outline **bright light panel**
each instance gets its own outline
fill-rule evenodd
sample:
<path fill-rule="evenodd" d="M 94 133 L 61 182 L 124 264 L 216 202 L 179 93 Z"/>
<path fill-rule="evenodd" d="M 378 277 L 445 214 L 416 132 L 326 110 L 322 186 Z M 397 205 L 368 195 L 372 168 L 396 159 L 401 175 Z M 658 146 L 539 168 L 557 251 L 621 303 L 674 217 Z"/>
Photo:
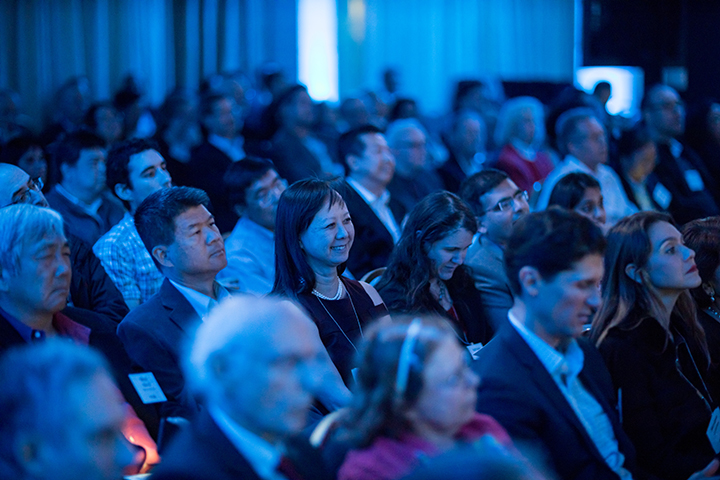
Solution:
<path fill-rule="evenodd" d="M 298 0 L 298 79 L 307 86 L 309 95 L 316 101 L 338 101 L 338 80 L 337 13 L 335 0 Z"/>
<path fill-rule="evenodd" d="M 584 67 L 576 70 L 576 84 L 585 91 L 591 94 L 596 84 L 601 81 L 606 81 L 611 84 L 612 94 L 607 104 L 607 109 L 610 114 L 632 117 L 638 113 L 643 92 L 644 73 L 642 69 L 638 67 L 601 66 L 597 67 Z"/>

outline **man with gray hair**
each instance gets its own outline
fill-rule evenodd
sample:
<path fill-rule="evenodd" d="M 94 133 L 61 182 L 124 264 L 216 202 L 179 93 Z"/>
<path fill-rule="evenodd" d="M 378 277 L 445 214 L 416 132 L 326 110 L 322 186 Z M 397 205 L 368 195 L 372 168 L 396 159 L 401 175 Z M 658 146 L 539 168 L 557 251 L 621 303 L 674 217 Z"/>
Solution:
<path fill-rule="evenodd" d="M 430 164 L 427 148 L 427 136 L 421 124 L 415 119 L 401 119 L 390 124 L 386 132 L 387 141 L 391 152 L 395 158 L 395 173 L 387 188 L 391 196 L 401 203 L 409 213 L 420 200 L 431 193 L 444 189 L 442 180 Z"/>
<path fill-rule="evenodd" d="M 607 135 L 603 126 L 597 119 L 594 112 L 588 108 L 581 107 L 569 110 L 560 116 L 556 124 L 557 142 L 560 152 L 564 157 L 563 161 L 548 175 L 543 185 L 534 210 L 538 211 L 546 209 L 553 188 L 560 179 L 571 172 L 581 172 L 586 173 L 596 178 L 600 184 L 607 216 L 607 223 L 608 229 L 619 220 L 638 211 L 637 207 L 630 202 L 625 192 L 620 179 L 613 169 L 606 165 L 608 157 Z"/>
<path fill-rule="evenodd" d="M 133 454 L 122 433 L 125 414 L 123 400 L 114 384 L 107 365 L 103 358 L 92 349 L 54 340 L 39 344 L 13 349 L 0 360 L 0 377 L 4 385 L 0 392 L 0 478 L 16 480 L 76 480 L 117 480 L 122 477 L 123 469 L 133 461 Z"/>
<path fill-rule="evenodd" d="M 332 376 L 332 368 L 313 322 L 293 303 L 277 299 L 242 296 L 228 299 L 221 303 L 198 328 L 184 362 L 185 376 L 190 387 L 208 406 L 200 412 L 189 427 L 183 430 L 163 455 L 163 462 L 153 475 L 154 480 L 253 479 L 273 480 L 292 479 L 320 479 L 328 478 L 317 452 L 305 442 L 294 438 L 306 425 L 307 414 L 314 396 Z"/>

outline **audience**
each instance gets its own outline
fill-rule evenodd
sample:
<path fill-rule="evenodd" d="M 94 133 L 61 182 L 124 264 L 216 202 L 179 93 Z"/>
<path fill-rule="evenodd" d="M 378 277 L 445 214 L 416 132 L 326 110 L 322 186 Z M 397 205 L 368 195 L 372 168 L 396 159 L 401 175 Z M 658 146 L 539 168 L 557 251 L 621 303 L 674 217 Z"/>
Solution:
<path fill-rule="evenodd" d="M 572 210 L 591 220 L 601 229 L 605 229 L 606 217 L 606 212 L 604 206 L 604 200 L 600 183 L 591 175 L 581 172 L 574 172 L 566 175 L 558 181 L 553 189 L 548 202 L 548 207 L 557 206 L 568 210 Z"/>
<path fill-rule="evenodd" d="M 388 192 L 388 187 L 393 178 L 395 170 L 395 160 L 382 133 L 375 126 L 368 125 L 343 133 L 338 144 L 341 158 L 346 165 L 347 175 L 340 192 L 353 220 L 357 234 L 347 265 L 350 272 L 359 278 L 372 270 L 386 266 L 391 250 L 400 237 L 402 222 L 406 212 L 404 206 Z"/>
<path fill-rule="evenodd" d="M 598 347 L 610 372 L 615 389 L 622 392 L 617 404 L 622 414 L 623 427 L 637 449 L 638 465 L 653 475 L 669 479 L 684 479 L 710 462 L 715 454 L 706 433 L 710 424 L 714 398 L 720 398 L 716 376 L 710 374 L 709 368 L 711 361 L 704 331 L 697 319 L 695 306 L 688 289 L 699 287 L 702 281 L 694 260 L 695 252 L 684 245 L 681 235 L 668 215 L 654 212 L 641 212 L 619 222 L 609 233 L 602 290 L 604 304 L 593 321 L 592 338 Z"/>
<path fill-rule="evenodd" d="M 171 179 L 164 158 L 159 154 L 157 145 L 153 141 L 142 139 L 134 139 L 117 144 L 108 154 L 106 180 L 108 189 L 113 192 L 128 208 L 122 220 L 100 239 L 93 247 L 93 251 L 102 263 L 106 271 L 122 294 L 127 305 L 132 309 L 145 302 L 159 290 L 164 278 L 156 266 L 140 238 L 136 229 L 133 215 L 143 200 L 154 192 L 171 186 Z"/>
<path fill-rule="evenodd" d="M 507 173 L 511 180 L 521 189 L 535 194 L 539 192 L 543 181 L 553 169 L 553 161 L 547 153 L 541 150 L 544 140 L 544 116 L 542 104 L 536 99 L 532 97 L 517 97 L 506 102 L 500 111 L 494 136 L 495 142 L 501 149 L 495 164 L 496 168 Z"/>
<path fill-rule="evenodd" d="M 242 292 L 260 296 L 266 295 L 272 291 L 275 277 L 275 241 L 274 236 L 277 208 L 280 196 L 287 187 L 287 182 L 279 176 L 270 160 L 261 158 L 247 157 L 241 161 L 233 163 L 225 174 L 224 181 L 230 201 L 240 218 L 225 242 L 226 253 L 228 264 L 217 276 L 218 281 L 227 287 Z"/>
<path fill-rule="evenodd" d="M 703 162 L 704 166 L 713 179 L 716 185 L 720 180 L 720 103 L 715 99 L 705 99 L 690 110 L 688 114 L 685 138 L 687 145 L 699 154 Z"/>
<path fill-rule="evenodd" d="M 605 164 L 608 159 L 607 135 L 604 128 L 594 115 L 592 111 L 586 108 L 578 108 L 567 111 L 558 118 L 556 130 L 558 146 L 561 154 L 565 156 L 561 164 L 556 167 L 545 180 L 536 205 L 536 210 L 546 209 L 551 194 L 556 183 L 563 177 L 569 173 L 578 171 L 594 176 L 600 184 L 603 192 L 608 225 L 613 225 L 620 219 L 637 211 L 636 207 L 628 200 L 617 173 Z"/>
<path fill-rule="evenodd" d="M 209 198 L 202 190 L 185 187 L 172 187 L 157 191 L 146 198 L 137 209 L 134 216 L 137 231 L 144 245 L 165 278 L 158 292 L 147 301 L 133 310 L 118 326 L 117 332 L 131 359 L 143 372 L 152 372 L 167 399 L 160 407 L 161 417 L 175 416 L 191 419 L 199 408 L 196 400 L 186 387 L 181 368 L 181 347 L 190 338 L 193 331 L 214 305 L 230 293 L 215 281 L 215 275 L 227 265 L 223 241 L 214 219 L 207 209 Z"/>
<path fill-rule="evenodd" d="M 478 229 L 468 250 L 465 263 L 470 270 L 476 289 L 481 293 L 479 306 L 484 310 L 494 330 L 498 330 L 506 320 L 508 311 L 513 305 L 513 294 L 504 269 L 504 250 L 513 230 L 514 224 L 529 212 L 527 192 L 520 189 L 504 172 L 494 169 L 486 169 L 470 177 L 461 185 L 459 194 L 472 210 L 478 223 Z"/>
<path fill-rule="evenodd" d="M 118 323 L 122 320 L 129 310 L 120 293 L 92 251 L 90 246 L 77 237 L 66 231 L 66 236 L 70 246 L 70 258 L 72 273 L 69 302 L 73 306 L 93 311 L 103 315 Z M 28 174 L 16 166 L 0 163 L 0 208 L 20 204 L 28 204 L 43 207 L 49 207 L 38 182 L 30 178 Z"/>
<path fill-rule="evenodd" d="M 505 254 L 506 271 L 515 295 L 515 304 L 509 313 L 509 322 L 503 325 L 496 338 L 480 351 L 474 366 L 482 381 L 478 393 L 477 411 L 491 415 L 507 430 L 515 443 L 530 458 L 534 458 L 561 479 L 626 478 L 636 477 L 633 446 L 623 431 L 615 407 L 614 391 L 602 359 L 593 346 L 580 338 L 601 300 L 598 286 L 602 278 L 605 240 L 601 231 L 593 222 L 575 213 L 551 207 L 548 211 L 532 213 L 518 221 L 509 240 Z"/>
<path fill-rule="evenodd" d="M 15 165 L 23 170 L 34 180 L 40 184 L 47 184 L 48 180 L 48 166 L 43 149 L 38 140 L 31 136 L 20 136 L 12 139 L 3 146 L 0 155 L 0 163 L 5 163 Z"/>
<path fill-rule="evenodd" d="M 303 180 L 292 185 L 281 196 L 277 210 L 275 243 L 276 259 L 276 269 L 273 293 L 290 298 L 304 307 L 318 327 L 320 337 L 337 369 L 346 385 L 352 385 L 354 364 L 357 345 L 363 335 L 363 327 L 371 321 L 388 313 L 382 300 L 373 287 L 366 283 L 349 279 L 341 275 L 348 260 L 355 234 L 354 226 L 343 198 L 326 182 L 319 180 Z"/>
<path fill-rule="evenodd" d="M 641 124 L 623 133 L 618 143 L 619 168 L 617 170 L 629 199 L 642 211 L 654 210 L 659 211 L 665 211 L 670 205 L 672 197 L 669 191 L 658 179 L 654 172 L 658 160 L 656 144 L 652 139 L 646 126 Z"/>
<path fill-rule="evenodd" d="M 124 206 L 106 190 L 106 155 L 104 141 L 91 132 L 79 131 L 62 137 L 50 147 L 53 162 L 60 172 L 59 183 L 47 194 L 47 200 L 51 207 L 63 216 L 69 232 L 81 239 L 89 245 L 94 245 L 100 237 L 121 220 L 125 212 Z"/>
<path fill-rule="evenodd" d="M 482 308 L 481 294 L 473 287 L 472 278 L 463 264 L 474 234 L 478 231 L 475 216 L 466 204 L 457 196 L 448 192 L 437 192 L 422 200 L 410 214 L 402 236 L 392 253 L 388 266 L 376 287 L 391 313 L 416 314 L 436 314 L 452 324 L 461 343 L 473 354 L 491 339 L 493 330 Z"/>
<path fill-rule="evenodd" d="M 197 98 L 192 92 L 180 89 L 176 89 L 167 96 L 159 109 L 157 116 L 157 131 L 155 137 L 159 147 L 159 151 L 167 163 L 174 184 L 180 186 L 189 186 L 193 181 L 189 165 L 192 150 L 202 142 L 202 138 L 197 116 Z"/>
<path fill-rule="evenodd" d="M 205 399 L 207 406 L 190 426 L 180 433 L 163 457 L 163 462 L 151 478 L 159 480 L 182 479 L 190 480 L 273 479 L 322 480 L 329 479 L 319 455 L 305 440 L 297 436 L 306 424 L 307 412 L 315 395 L 332 367 L 325 359 L 316 326 L 298 307 L 290 302 L 246 296 L 227 300 L 219 305 L 200 326 L 182 363 L 193 392 Z"/>
<path fill-rule="evenodd" d="M 84 118 L 84 126 L 104 140 L 106 147 L 110 147 L 116 142 L 121 140 L 123 136 L 123 125 L 122 118 L 111 102 L 106 101 L 93 104 L 88 110 Z"/>
<path fill-rule="evenodd" d="M 133 462 L 133 452 L 122 434 L 125 416 L 124 405 L 110 375 L 106 361 L 92 349 L 58 341 L 49 341 L 9 352 L 0 361 L 0 373 L 3 383 L 0 396 L 0 478 L 11 480 L 117 480 L 122 478 L 124 469 Z"/>
<path fill-rule="evenodd" d="M 379 323 L 369 329 L 359 354 L 358 386 L 350 407 L 342 414 L 341 423 L 335 437 L 351 448 L 338 472 L 338 480 L 390 480 L 403 478 L 427 458 L 431 458 L 462 444 L 470 444 L 487 435 L 506 449 L 513 449 L 510 437 L 492 417 L 474 412 L 479 378 L 469 367 L 467 353 L 459 342 L 452 328 L 443 319 L 409 317 L 403 320 L 397 319 L 391 323 Z"/>
<path fill-rule="evenodd" d="M 720 195 L 715 182 L 710 176 L 696 153 L 682 144 L 679 139 L 685 131 L 685 112 L 684 105 L 675 89 L 666 85 L 656 85 L 650 88 L 643 99 L 643 119 L 657 148 L 658 161 L 654 172 L 659 182 L 667 188 L 670 198 L 667 210 L 680 225 L 695 219 L 720 214 L 717 201 Z"/>
<path fill-rule="evenodd" d="M 486 157 L 485 153 L 487 137 L 486 127 L 482 118 L 475 111 L 462 111 L 455 116 L 446 142 L 449 155 L 447 159 L 438 170 L 446 189 L 451 192 L 457 192 L 462 182 L 468 177 L 482 170 Z"/>

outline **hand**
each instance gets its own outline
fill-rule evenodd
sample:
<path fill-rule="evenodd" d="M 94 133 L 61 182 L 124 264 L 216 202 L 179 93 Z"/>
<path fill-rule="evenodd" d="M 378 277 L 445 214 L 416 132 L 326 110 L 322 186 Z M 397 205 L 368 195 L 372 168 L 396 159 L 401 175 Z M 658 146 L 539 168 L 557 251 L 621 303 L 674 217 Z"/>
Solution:
<path fill-rule="evenodd" d="M 714 459 L 702 470 L 694 473 L 690 476 L 688 480 L 699 480 L 709 478 L 720 479 L 720 476 L 715 475 L 720 467 L 720 462 L 718 459 Z"/>

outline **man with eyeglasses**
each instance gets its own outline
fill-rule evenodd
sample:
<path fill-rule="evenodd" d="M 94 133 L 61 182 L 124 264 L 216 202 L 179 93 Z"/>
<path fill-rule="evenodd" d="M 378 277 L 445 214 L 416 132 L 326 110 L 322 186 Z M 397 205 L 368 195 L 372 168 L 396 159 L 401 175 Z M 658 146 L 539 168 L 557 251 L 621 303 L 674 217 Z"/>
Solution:
<path fill-rule="evenodd" d="M 519 189 L 506 173 L 495 169 L 486 169 L 469 177 L 460 186 L 459 194 L 470 206 L 478 220 L 479 230 L 475 236 L 466 256 L 465 263 L 471 270 L 476 289 L 481 292 L 482 305 L 495 331 L 499 330 L 500 326 L 507 321 L 507 313 L 513 304 L 513 295 L 504 268 L 504 250 L 508 239 L 512 233 L 515 222 L 529 212 L 528 193 Z"/>
<path fill-rule="evenodd" d="M 588 108 L 574 108 L 562 114 L 556 122 L 557 143 L 560 152 L 565 158 L 548 176 L 544 182 L 534 210 L 539 211 L 547 208 L 550 195 L 557 182 L 568 173 L 579 172 L 586 173 L 596 178 L 600 184 L 603 193 L 607 218 L 606 223 L 609 228 L 622 218 L 639 211 L 628 199 L 618 175 L 612 168 L 606 165 L 608 158 L 608 150 L 607 135 L 604 128 L 596 117 L 594 112 Z"/>
<path fill-rule="evenodd" d="M 662 186 L 667 187 L 659 192 L 654 185 L 649 184 L 648 188 L 656 202 L 667 209 L 678 223 L 683 224 L 695 219 L 719 214 L 720 193 L 717 189 L 716 180 L 711 178 L 699 156 L 677 139 L 685 133 L 685 112 L 684 105 L 676 90 L 666 85 L 655 85 L 649 89 L 643 100 L 643 117 L 651 137 L 656 144 L 658 159 L 653 175 Z"/>
<path fill-rule="evenodd" d="M 146 197 L 158 190 L 171 187 L 171 178 L 164 159 L 158 152 L 158 146 L 152 141 L 144 139 L 131 139 L 116 145 L 108 154 L 106 180 L 108 188 L 128 207 L 128 211 L 120 222 L 95 243 L 93 250 L 123 296 L 128 306 L 132 309 L 143 303 L 153 295 L 158 292 L 164 279 L 138 235 L 133 216 L 137 208 Z"/>
<path fill-rule="evenodd" d="M 275 243 L 274 236 L 277 205 L 280 197 L 287 186 L 287 182 L 279 176 L 272 162 L 268 159 L 252 157 L 248 157 L 231 165 L 225 175 L 224 181 L 230 203 L 240 217 L 232 232 L 225 242 L 225 246 L 228 265 L 217 275 L 217 280 L 228 288 L 259 296 L 267 295 L 272 290 L 275 277 Z"/>
<path fill-rule="evenodd" d="M 70 301 L 72 306 L 89 310 L 102 314 L 114 321 L 119 323 L 129 311 L 119 292 L 92 251 L 90 246 L 69 232 L 66 232 L 70 247 L 70 258 L 72 269 L 72 281 L 70 289 Z M 48 208 L 48 203 L 42 192 L 42 183 L 40 179 L 31 179 L 29 175 L 19 167 L 8 164 L 0 163 L 0 208 L 20 204 L 29 204 Z"/>

